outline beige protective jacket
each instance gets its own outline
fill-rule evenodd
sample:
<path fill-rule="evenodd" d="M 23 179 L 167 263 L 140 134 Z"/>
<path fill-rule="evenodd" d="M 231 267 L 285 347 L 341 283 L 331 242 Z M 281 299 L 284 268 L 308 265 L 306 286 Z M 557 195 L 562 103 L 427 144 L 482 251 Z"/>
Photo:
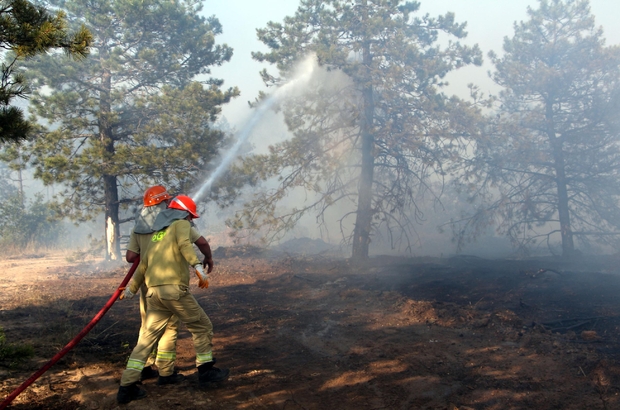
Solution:
<path fill-rule="evenodd" d="M 131 293 L 136 293 L 144 281 L 148 287 L 167 285 L 180 285 L 189 287 L 189 265 L 194 266 L 201 263 L 194 250 L 192 239 L 192 228 L 190 222 L 186 220 L 177 220 L 166 228 L 151 235 L 151 240 L 146 252 L 141 251 L 140 256 L 141 260 L 130 286 Z"/>

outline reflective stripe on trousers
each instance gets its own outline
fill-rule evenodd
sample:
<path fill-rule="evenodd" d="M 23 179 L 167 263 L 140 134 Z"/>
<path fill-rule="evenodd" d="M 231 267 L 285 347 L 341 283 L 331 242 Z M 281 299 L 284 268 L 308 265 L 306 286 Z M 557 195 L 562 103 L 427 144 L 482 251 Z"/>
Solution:
<path fill-rule="evenodd" d="M 172 351 L 173 352 L 165 351 L 158 351 L 157 354 L 157 360 L 160 361 L 160 360 L 173 361 L 176 359 L 176 352 Z"/>
<path fill-rule="evenodd" d="M 196 365 L 197 367 L 203 364 L 213 361 L 213 355 L 211 350 L 210 352 L 206 353 L 197 353 L 196 356 Z"/>
<path fill-rule="evenodd" d="M 130 358 L 127 363 L 127 367 L 126 365 L 127 370 L 131 370 L 141 372 L 144 368 L 145 366 L 145 362 L 143 361 L 132 359 Z"/>

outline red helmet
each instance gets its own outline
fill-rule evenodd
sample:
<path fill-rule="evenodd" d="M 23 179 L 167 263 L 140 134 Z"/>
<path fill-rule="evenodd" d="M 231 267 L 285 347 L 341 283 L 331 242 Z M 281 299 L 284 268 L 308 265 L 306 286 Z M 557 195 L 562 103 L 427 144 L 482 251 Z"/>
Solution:
<path fill-rule="evenodd" d="M 189 197 L 185 195 L 179 195 L 174 197 L 170 203 L 168 207 L 170 208 L 187 211 L 191 214 L 193 218 L 200 218 L 196 211 L 196 205 L 194 201 Z"/>
<path fill-rule="evenodd" d="M 157 185 L 147 189 L 144 194 L 143 201 L 145 207 L 156 205 L 160 203 L 165 200 L 172 198 L 170 194 L 166 190 L 166 188 L 161 185 Z"/>

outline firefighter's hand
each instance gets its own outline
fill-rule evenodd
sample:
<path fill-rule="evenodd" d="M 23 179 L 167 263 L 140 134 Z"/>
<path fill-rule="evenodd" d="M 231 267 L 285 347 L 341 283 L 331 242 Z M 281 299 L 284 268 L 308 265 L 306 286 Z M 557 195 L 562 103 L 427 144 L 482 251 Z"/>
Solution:
<path fill-rule="evenodd" d="M 194 266 L 196 273 L 197 276 L 199 280 L 199 288 L 203 288 L 204 289 L 208 288 L 209 283 L 207 274 L 205 273 L 201 264 L 198 264 Z"/>
<path fill-rule="evenodd" d="M 208 265 L 207 273 L 211 273 L 213 271 L 214 265 L 213 259 L 209 258 L 209 259 L 205 257 L 203 261 L 202 267 L 207 268 Z"/>
<path fill-rule="evenodd" d="M 130 290 L 128 286 L 127 288 L 124 289 L 124 292 L 120 295 L 119 299 L 123 300 L 124 299 L 131 299 L 136 295 L 130 291 L 132 290 Z"/>

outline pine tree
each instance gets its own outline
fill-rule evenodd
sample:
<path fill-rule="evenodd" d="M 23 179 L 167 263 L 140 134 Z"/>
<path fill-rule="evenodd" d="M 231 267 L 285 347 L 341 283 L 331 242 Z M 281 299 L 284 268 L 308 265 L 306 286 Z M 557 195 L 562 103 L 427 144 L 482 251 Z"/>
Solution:
<path fill-rule="evenodd" d="M 478 141 L 476 153 L 468 165 L 466 174 L 474 196 L 486 198 L 478 212 L 460 221 L 457 231 L 461 239 L 476 232 L 482 225 L 497 224 L 499 232 L 507 233 L 524 251 L 538 244 L 552 245 L 555 240 L 560 239 L 564 257 L 575 253 L 575 237 L 585 246 L 594 240 L 617 245 L 620 216 L 620 147 L 618 113 L 620 106 L 620 47 L 606 47 L 601 28 L 597 28 L 587 0 L 541 0 L 537 9 L 528 8 L 529 20 L 515 25 L 513 38 L 504 38 L 504 56 L 490 55 L 496 68 L 492 78 L 504 88 L 499 97 L 501 106 L 487 132 L 488 138 Z"/>
<path fill-rule="evenodd" d="M 28 94 L 27 84 L 23 74 L 19 72 L 19 61 L 56 49 L 64 50 L 68 55 L 80 59 L 86 55 L 91 41 L 91 36 L 84 26 L 79 27 L 75 32 L 71 33 L 67 30 L 67 23 L 63 12 L 50 13 L 43 7 L 24 0 L 0 0 L 0 48 L 10 51 L 5 56 L 5 61 L 2 65 L 2 77 L 0 83 L 0 143 L 17 142 L 27 138 L 31 130 L 31 126 L 25 118 L 20 108 L 10 105 L 15 97 L 27 98 Z"/>
<path fill-rule="evenodd" d="M 209 76 L 209 67 L 222 64 L 232 57 L 232 49 L 225 45 L 215 45 L 215 38 L 223 29 L 215 17 L 206 18 L 199 16 L 201 5 L 196 1 L 147 0 L 139 2 L 124 0 L 92 0 L 87 2 L 56 0 L 51 3 L 65 10 L 70 21 L 83 21 L 93 34 L 92 54 L 85 64 L 54 58 L 40 58 L 27 66 L 38 89 L 32 105 L 38 119 L 50 123 L 49 129 L 39 129 L 40 137 L 29 148 L 30 161 L 35 167 L 35 176 L 47 184 L 63 184 L 57 211 L 77 221 L 85 221 L 105 214 L 106 254 L 109 259 L 119 259 L 119 224 L 124 221 L 120 216 L 123 205 L 130 203 L 151 184 L 163 184 L 172 192 L 186 193 L 224 142 L 225 135 L 212 127 L 223 105 L 238 93 L 236 88 L 221 90 L 222 81 L 211 79 L 197 83 L 197 76 Z"/>
<path fill-rule="evenodd" d="M 231 224 L 236 228 L 270 229 L 274 237 L 292 227 L 305 213 L 314 211 L 321 222 L 326 209 L 336 209 L 335 205 L 352 206 L 351 212 L 344 212 L 339 221 L 346 238 L 347 226 L 353 226 L 351 240 L 353 259 L 368 258 L 370 239 L 380 229 L 388 230 L 393 246 L 411 247 L 410 234 L 420 213 L 416 203 L 425 193 L 440 194 L 429 190 L 430 184 L 443 178 L 442 165 L 457 144 L 457 136 L 465 132 L 450 119 L 458 112 L 465 114 L 469 109 L 462 101 L 448 98 L 440 92 L 446 74 L 464 65 L 481 62 L 481 54 L 477 46 L 472 48 L 451 41 L 440 47 L 440 32 L 448 39 L 466 37 L 465 24 L 457 24 L 452 13 L 436 18 L 426 16 L 414 17 L 420 3 L 382 0 L 328 1 L 308 0 L 302 2 L 294 16 L 285 18 L 283 23 L 270 22 L 266 28 L 257 30 L 259 39 L 269 48 L 269 52 L 252 54 L 256 60 L 276 64 L 281 76 L 277 79 L 264 70 L 263 77 L 268 83 L 284 82 L 293 77 L 295 63 L 309 54 L 314 54 L 321 68 L 344 77 L 337 84 L 316 82 L 313 89 L 300 98 L 282 102 L 287 124 L 295 137 L 273 147 L 269 155 L 249 157 L 239 171 L 249 174 L 257 170 L 260 180 L 281 176 L 278 189 L 255 197 Z M 316 202 L 278 214 L 276 204 L 290 192 L 300 188 L 317 196 Z"/>

